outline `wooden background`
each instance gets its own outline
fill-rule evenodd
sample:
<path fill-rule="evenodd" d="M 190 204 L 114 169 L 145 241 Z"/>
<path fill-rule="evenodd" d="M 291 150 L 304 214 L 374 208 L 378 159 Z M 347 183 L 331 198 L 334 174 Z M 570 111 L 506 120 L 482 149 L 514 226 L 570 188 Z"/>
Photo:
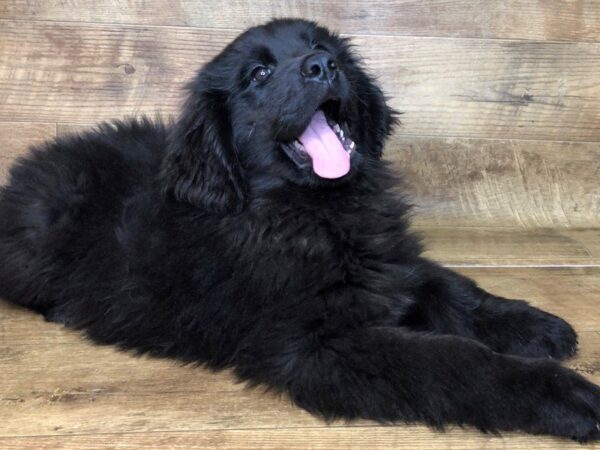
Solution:
<path fill-rule="evenodd" d="M 569 364 L 600 383 L 600 0 L 356 0 L 308 1 L 58 0 L 0 0 L 0 182 L 4 182 L 11 161 L 33 143 L 87 127 L 101 120 L 161 111 L 165 115 L 175 113 L 181 100 L 181 88 L 199 66 L 220 51 L 240 30 L 273 17 L 292 16 L 314 19 L 351 37 L 402 115 L 403 123 L 387 146 L 386 155 L 407 178 L 416 207 L 416 223 L 430 245 L 429 255 L 473 277 L 484 287 L 502 295 L 526 299 L 570 320 L 580 333 L 581 351 Z M 0 448 L 211 448 L 449 448 L 568 448 L 570 442 L 512 434 L 502 437 L 482 436 L 468 429 L 439 434 L 420 427 L 380 427 L 368 422 L 327 426 L 278 398 L 236 385 L 229 374 L 210 374 L 198 368 L 183 368 L 170 361 L 142 359 L 84 343 L 79 336 L 5 303 L 0 303 Z"/>

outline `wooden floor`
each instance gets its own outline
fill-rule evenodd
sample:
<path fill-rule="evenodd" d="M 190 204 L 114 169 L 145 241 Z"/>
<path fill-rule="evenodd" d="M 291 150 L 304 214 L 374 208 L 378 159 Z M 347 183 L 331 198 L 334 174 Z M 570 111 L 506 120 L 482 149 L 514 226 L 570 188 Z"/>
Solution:
<path fill-rule="evenodd" d="M 289 404 L 287 399 L 237 385 L 229 373 L 211 373 L 201 368 L 183 367 L 169 360 L 139 358 L 85 342 L 79 335 L 19 308 L 0 302 L 0 448 L 162 448 L 323 448 L 491 449 L 496 448 L 580 448 L 579 444 L 547 437 L 535 437 L 512 433 L 500 437 L 484 435 L 470 429 L 451 429 L 445 434 L 419 426 L 381 427 L 367 421 L 327 425 Z M 424 232 L 431 249 L 429 255 L 454 266 L 492 292 L 515 298 L 526 298 L 535 305 L 562 316 L 574 325 L 579 334 L 580 348 L 578 355 L 566 364 L 600 384 L 600 322 L 598 318 L 600 291 L 600 231 L 534 232 L 475 230 L 452 229 L 446 233 L 437 229 Z"/>
<path fill-rule="evenodd" d="M 580 352 L 566 364 L 600 384 L 600 23 L 600 1 L 522 0 L 315 0 L 280 2 L 273 0 L 230 1 L 182 0 L 1 0 L 0 5 L 0 183 L 5 182 L 8 167 L 29 145 L 82 129 L 101 120 L 161 111 L 165 116 L 176 112 L 181 100 L 181 88 L 199 66 L 213 56 L 242 29 L 276 16 L 298 16 L 314 19 L 350 36 L 398 110 L 403 111 L 402 125 L 390 140 L 385 153 L 396 169 L 404 173 L 415 208 L 415 221 L 429 247 L 428 255 L 474 278 L 485 288 L 503 296 L 523 298 L 572 322 L 580 336 Z M 95 448 L 281 448 L 534 449 L 581 448 L 570 441 L 512 433 L 499 436 L 482 435 L 472 429 L 450 429 L 444 434 L 419 426 L 382 427 L 369 422 L 324 424 L 280 398 L 236 384 L 229 373 L 212 374 L 200 368 L 182 367 L 172 361 L 143 358 L 92 345 L 78 335 L 0 300 L 0 449 Z"/>

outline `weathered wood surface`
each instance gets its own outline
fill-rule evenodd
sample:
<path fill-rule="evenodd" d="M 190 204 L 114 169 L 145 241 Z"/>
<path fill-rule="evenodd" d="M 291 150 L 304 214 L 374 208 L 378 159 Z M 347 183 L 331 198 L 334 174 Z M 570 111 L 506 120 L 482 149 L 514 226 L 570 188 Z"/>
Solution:
<path fill-rule="evenodd" d="M 417 224 L 415 228 L 423 238 L 426 249 L 425 256 L 451 267 L 471 267 L 554 266 L 558 267 L 589 266 L 600 266 L 600 228 L 513 228 L 491 227 L 423 227 Z"/>
<path fill-rule="evenodd" d="M 600 222 L 600 188 L 597 181 L 600 174 L 600 86 L 594 74 L 600 72 L 600 43 L 521 42 L 498 40 L 424 38 L 389 36 L 357 36 L 356 41 L 388 92 L 394 96 L 393 105 L 404 112 L 403 123 L 388 146 L 387 154 L 406 175 L 417 208 L 417 222 L 423 226 L 592 227 Z M 111 118 L 161 111 L 167 115 L 176 113 L 182 97 L 181 88 L 200 64 L 218 52 L 238 31 L 181 27 L 154 27 L 4 20 L 0 29 L 0 122 L 8 121 L 0 138 L 0 155 L 4 158 L 25 151 L 26 132 L 14 128 L 12 122 L 23 122 L 20 128 L 37 127 L 53 135 L 52 126 L 64 129 Z M 7 159 L 0 160 L 0 181 L 5 181 Z M 42 4 L 31 1 L 28 7 L 33 11 Z M 4 147 L 7 136 L 13 142 Z"/>
<path fill-rule="evenodd" d="M 35 436 L 0 438 L 0 447 L 7 450 L 20 450 L 24 449 L 47 450 L 70 449 L 82 450 L 109 449 L 142 449 L 146 450 L 165 449 L 181 450 L 212 449 L 246 450 L 250 449 L 321 450 L 336 450 L 340 449 L 353 450 L 396 450 L 400 449 L 413 450 L 419 449 L 438 450 L 504 450 L 508 449 L 527 450 L 554 450 L 561 449 L 581 450 L 582 444 L 572 441 L 510 433 L 500 436 L 476 434 L 471 430 L 452 427 L 448 433 L 436 432 L 417 426 L 395 427 L 362 427 L 325 428 L 259 429 L 210 430 L 186 432 L 104 433 L 69 436 Z M 583 449 L 597 450 L 600 445 L 588 444 Z"/>
<path fill-rule="evenodd" d="M 405 176 L 409 196 L 415 203 L 415 227 L 421 232 L 428 249 L 426 255 L 473 277 L 483 287 L 499 295 L 525 299 L 571 321 L 580 334 L 580 354 L 567 364 L 600 383 L 600 125 L 600 2 L 545 0 L 442 0 L 254 1 L 154 0 L 0 0 L 0 184 L 6 182 L 7 167 L 32 144 L 84 128 L 99 121 L 131 115 L 177 112 L 182 96 L 182 87 L 201 64 L 216 54 L 242 29 L 277 16 L 300 16 L 315 19 L 353 38 L 371 71 L 378 76 L 395 107 L 403 112 L 403 124 L 389 142 L 386 155 Z M 526 449 L 581 448 L 578 443 L 511 433 L 500 437 L 482 435 L 470 429 L 453 429 L 443 434 L 418 426 L 381 427 L 366 421 L 327 425 L 273 395 L 245 389 L 227 372 L 213 374 L 201 368 L 183 367 L 172 361 L 137 357 L 87 343 L 79 334 L 45 322 L 38 316 L 0 301 L 0 449 L 198 448 L 295 448 Z"/>
<path fill-rule="evenodd" d="M 568 1 L 558 0 L 509 0 L 501 1 L 479 0 L 376 0 L 368 2 L 361 0 L 339 0 L 329 1 L 313 0 L 282 2 L 275 0 L 232 1 L 204 0 L 170 0 L 166 8 L 164 0 L 82 0 L 74 4 L 60 0 L 5 0 L 0 5 L 0 18 L 7 19 L 87 22 L 181 26 L 240 29 L 262 23 L 274 17 L 301 17 L 317 21 L 344 32 L 371 34 L 527 39 L 541 40 L 600 41 L 600 5 L 597 1 L 583 0 Z"/>
<path fill-rule="evenodd" d="M 394 161 L 396 169 L 405 176 L 406 184 L 416 206 L 415 217 L 418 223 L 430 226 L 442 226 L 447 225 L 468 227 L 479 226 L 566 227 L 597 227 L 600 223 L 600 143 L 584 143 L 537 141 L 492 140 L 407 136 L 398 136 L 387 146 L 387 158 Z"/>
<path fill-rule="evenodd" d="M 357 36 L 354 40 L 372 72 L 378 75 L 386 92 L 392 96 L 392 105 L 405 113 L 399 134 L 586 141 L 600 141 L 600 84 L 594 74 L 600 73 L 600 43 L 559 43 L 383 36 Z M 176 112 L 181 99 L 181 87 L 201 64 L 214 55 L 237 34 L 233 31 L 176 27 L 140 27 L 87 24 L 4 21 L 0 30 L 0 121 L 20 121 L 94 123 L 98 120 L 159 111 L 168 114 Z"/>
<path fill-rule="evenodd" d="M 46 140 L 54 137 L 56 133 L 56 125 L 52 123 L 12 123 L 0 122 L 0 185 L 4 184 L 7 180 L 8 169 L 17 157 L 26 153 L 29 146 L 42 143 Z"/>
<path fill-rule="evenodd" d="M 350 439 L 365 446 L 374 438 L 382 446 L 403 445 L 407 448 L 451 448 L 463 439 L 467 448 L 487 442 L 492 448 L 507 443 L 530 447 L 535 441 L 543 448 L 559 442 L 550 438 L 534 438 L 517 435 L 501 438 L 481 436 L 473 430 L 451 431 L 442 436 L 423 427 L 379 427 L 368 421 L 334 423 L 331 427 L 289 404 L 289 400 L 237 384 L 228 371 L 215 374 L 198 367 L 183 367 L 169 360 L 134 356 L 88 343 L 77 333 L 45 321 L 39 316 L 1 301 L 0 315 L 0 448 L 22 445 L 38 448 L 64 445 L 77 447 L 110 444 L 122 440 L 128 446 L 142 445 L 155 439 L 184 446 L 193 435 L 198 444 L 241 445 L 243 438 L 258 445 L 261 438 L 266 446 L 325 446 L 337 438 L 343 448 Z M 578 356 L 566 364 L 600 383 L 600 325 L 597 319 L 597 299 L 600 292 L 600 268 L 574 269 L 498 269 L 464 268 L 460 271 L 474 278 L 485 288 L 501 295 L 528 299 L 535 305 L 562 316 L 574 325 L 580 336 L 580 350 Z M 50 436 L 79 435 L 62 441 Z M 357 433 L 357 426 L 365 433 Z"/>
<path fill-rule="evenodd" d="M 531 228 L 546 227 L 590 228 L 598 226 L 600 220 L 600 143 L 577 143 L 542 141 L 516 141 L 408 136 L 393 136 L 387 148 L 387 158 L 393 162 L 396 172 L 404 174 L 407 195 L 415 205 L 415 223 L 420 227 L 520 227 Z M 0 181 L 4 181 L 7 168 L 16 156 L 26 153 L 28 144 L 35 144 L 55 136 L 54 124 L 0 123 Z M 58 135 L 85 130 L 90 126 L 58 124 Z M 549 247 L 548 251 L 555 259 L 566 255 Z M 506 250 L 497 246 L 498 251 Z"/>
<path fill-rule="evenodd" d="M 456 269 L 461 273 L 476 280 L 481 287 L 488 291 L 501 296 L 514 299 L 525 299 L 533 305 L 549 311 L 568 320 L 576 327 L 578 332 L 593 331 L 600 331 L 600 315 L 598 311 L 600 294 L 600 267 L 585 267 L 519 268 L 487 268 L 467 267 Z M 591 346 L 598 351 L 598 345 Z"/>

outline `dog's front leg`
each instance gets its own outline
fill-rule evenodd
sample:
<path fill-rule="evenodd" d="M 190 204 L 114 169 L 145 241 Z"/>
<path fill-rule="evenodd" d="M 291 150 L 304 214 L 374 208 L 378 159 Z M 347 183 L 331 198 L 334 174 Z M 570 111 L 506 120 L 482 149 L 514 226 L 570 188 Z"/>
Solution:
<path fill-rule="evenodd" d="M 573 355 L 576 351 L 577 337 L 572 327 L 561 318 L 531 306 L 524 301 L 505 299 L 489 293 L 480 288 L 471 280 L 459 274 L 423 259 L 418 266 L 422 274 L 422 280 L 413 291 L 414 302 L 401 324 L 422 331 L 429 331 L 440 334 L 454 334 L 477 340 L 488 346 L 494 351 L 526 357 L 537 357 L 563 359 Z"/>
<path fill-rule="evenodd" d="M 347 419 L 363 418 L 386 422 L 424 422 L 437 428 L 447 424 L 471 424 L 483 430 L 519 430 L 539 434 L 550 434 L 583 440 L 600 438 L 600 389 L 573 371 L 562 367 L 552 360 L 533 360 L 499 354 L 474 341 L 456 336 L 439 336 L 391 327 L 359 328 L 344 335 L 326 337 L 313 334 L 300 341 L 290 338 L 277 340 L 281 350 L 274 351 L 272 342 L 264 342 L 253 349 L 248 348 L 236 371 L 243 378 L 287 392 L 296 404 L 328 419 L 342 418 Z"/>

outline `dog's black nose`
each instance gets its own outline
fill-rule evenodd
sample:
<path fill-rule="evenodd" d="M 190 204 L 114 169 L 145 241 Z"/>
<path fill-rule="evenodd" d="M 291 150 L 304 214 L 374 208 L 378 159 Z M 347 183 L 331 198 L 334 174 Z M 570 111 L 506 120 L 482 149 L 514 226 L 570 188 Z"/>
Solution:
<path fill-rule="evenodd" d="M 320 82 L 330 82 L 334 80 L 337 74 L 338 68 L 336 63 L 330 54 L 325 52 L 320 52 L 308 56 L 302 61 L 301 70 L 302 76 L 307 79 Z"/>

